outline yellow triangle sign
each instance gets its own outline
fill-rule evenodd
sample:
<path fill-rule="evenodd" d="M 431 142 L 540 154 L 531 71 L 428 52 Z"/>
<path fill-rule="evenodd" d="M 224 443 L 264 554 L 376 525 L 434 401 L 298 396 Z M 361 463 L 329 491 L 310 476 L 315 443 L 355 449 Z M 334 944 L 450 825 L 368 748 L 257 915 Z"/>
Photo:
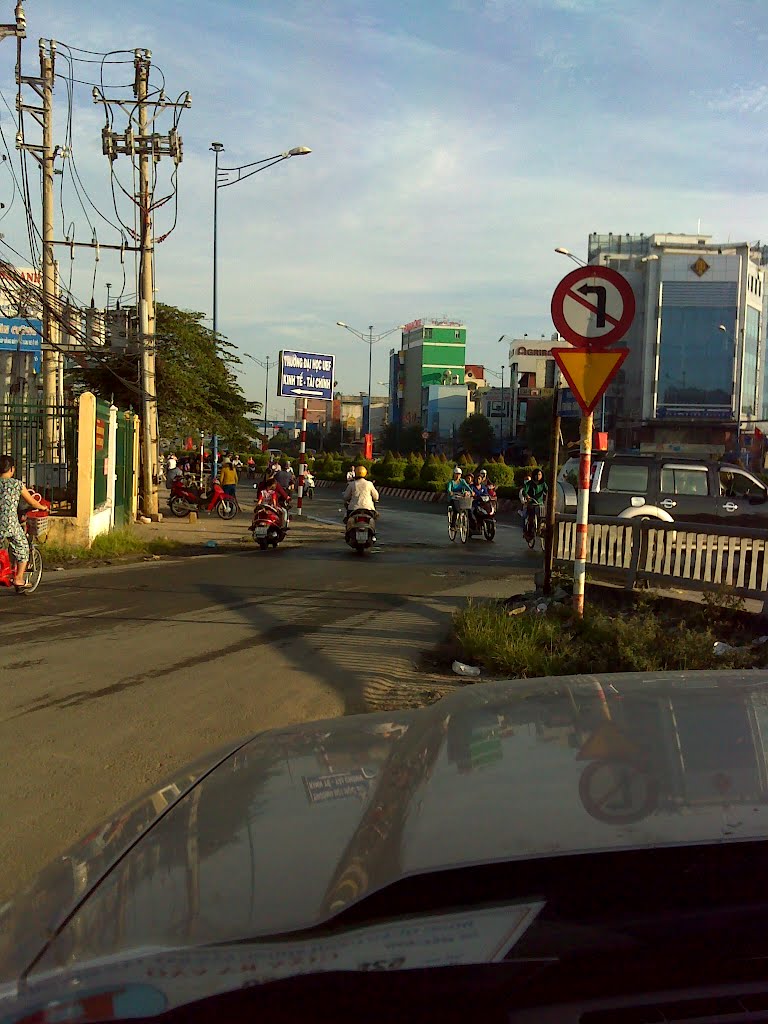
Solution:
<path fill-rule="evenodd" d="M 629 353 L 629 349 L 616 349 L 596 350 L 556 348 L 551 350 L 575 397 L 585 414 L 592 412 L 600 398 L 617 373 Z"/>

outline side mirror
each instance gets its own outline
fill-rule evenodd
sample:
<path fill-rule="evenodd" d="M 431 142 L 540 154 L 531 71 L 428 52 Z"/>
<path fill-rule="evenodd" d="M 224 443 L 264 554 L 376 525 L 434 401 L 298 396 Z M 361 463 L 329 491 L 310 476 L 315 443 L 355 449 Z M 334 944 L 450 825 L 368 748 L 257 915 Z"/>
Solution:
<path fill-rule="evenodd" d="M 748 499 L 750 505 L 760 505 L 765 503 L 768 499 L 768 491 L 762 489 L 758 494 L 750 495 Z"/>

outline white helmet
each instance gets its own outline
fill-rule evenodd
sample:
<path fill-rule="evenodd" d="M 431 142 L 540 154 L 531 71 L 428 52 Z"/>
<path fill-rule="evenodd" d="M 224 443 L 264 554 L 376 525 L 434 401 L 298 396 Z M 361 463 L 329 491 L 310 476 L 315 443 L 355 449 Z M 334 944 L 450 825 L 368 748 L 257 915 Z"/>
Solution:
<path fill-rule="evenodd" d="M 453 471 L 453 475 L 462 475 L 462 470 L 459 466 L 455 466 Z"/>

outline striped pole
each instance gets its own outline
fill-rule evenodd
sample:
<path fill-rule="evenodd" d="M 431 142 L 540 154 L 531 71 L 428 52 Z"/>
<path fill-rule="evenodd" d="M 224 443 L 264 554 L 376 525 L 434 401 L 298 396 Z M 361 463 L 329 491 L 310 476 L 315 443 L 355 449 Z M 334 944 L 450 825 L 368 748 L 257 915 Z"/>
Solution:
<path fill-rule="evenodd" d="M 580 453 L 576 521 L 576 546 L 574 564 L 573 606 L 577 617 L 582 618 L 584 613 L 585 586 L 588 530 L 589 500 L 591 477 L 591 467 L 593 416 L 591 412 L 581 418 L 580 435 Z"/>
<path fill-rule="evenodd" d="M 303 398 L 302 416 L 300 438 L 300 453 L 299 476 L 297 506 L 297 513 L 300 517 L 302 513 L 304 483 L 306 468 L 306 439 L 307 417 L 307 399 Z"/>

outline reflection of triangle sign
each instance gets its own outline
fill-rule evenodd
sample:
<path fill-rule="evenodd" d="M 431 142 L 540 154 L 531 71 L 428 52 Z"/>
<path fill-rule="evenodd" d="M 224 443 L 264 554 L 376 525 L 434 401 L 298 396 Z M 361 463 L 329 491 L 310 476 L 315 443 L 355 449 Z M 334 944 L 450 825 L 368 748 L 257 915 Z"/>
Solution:
<path fill-rule="evenodd" d="M 552 354 L 566 379 L 575 398 L 585 414 L 592 412 L 601 396 L 615 376 L 629 353 L 628 349 L 611 349 L 599 351 L 591 351 L 580 349 L 553 348 Z"/>
<path fill-rule="evenodd" d="M 606 760 L 629 759 L 638 755 L 638 748 L 628 738 L 612 721 L 607 720 L 601 723 L 586 741 L 577 755 L 577 760 Z"/>

